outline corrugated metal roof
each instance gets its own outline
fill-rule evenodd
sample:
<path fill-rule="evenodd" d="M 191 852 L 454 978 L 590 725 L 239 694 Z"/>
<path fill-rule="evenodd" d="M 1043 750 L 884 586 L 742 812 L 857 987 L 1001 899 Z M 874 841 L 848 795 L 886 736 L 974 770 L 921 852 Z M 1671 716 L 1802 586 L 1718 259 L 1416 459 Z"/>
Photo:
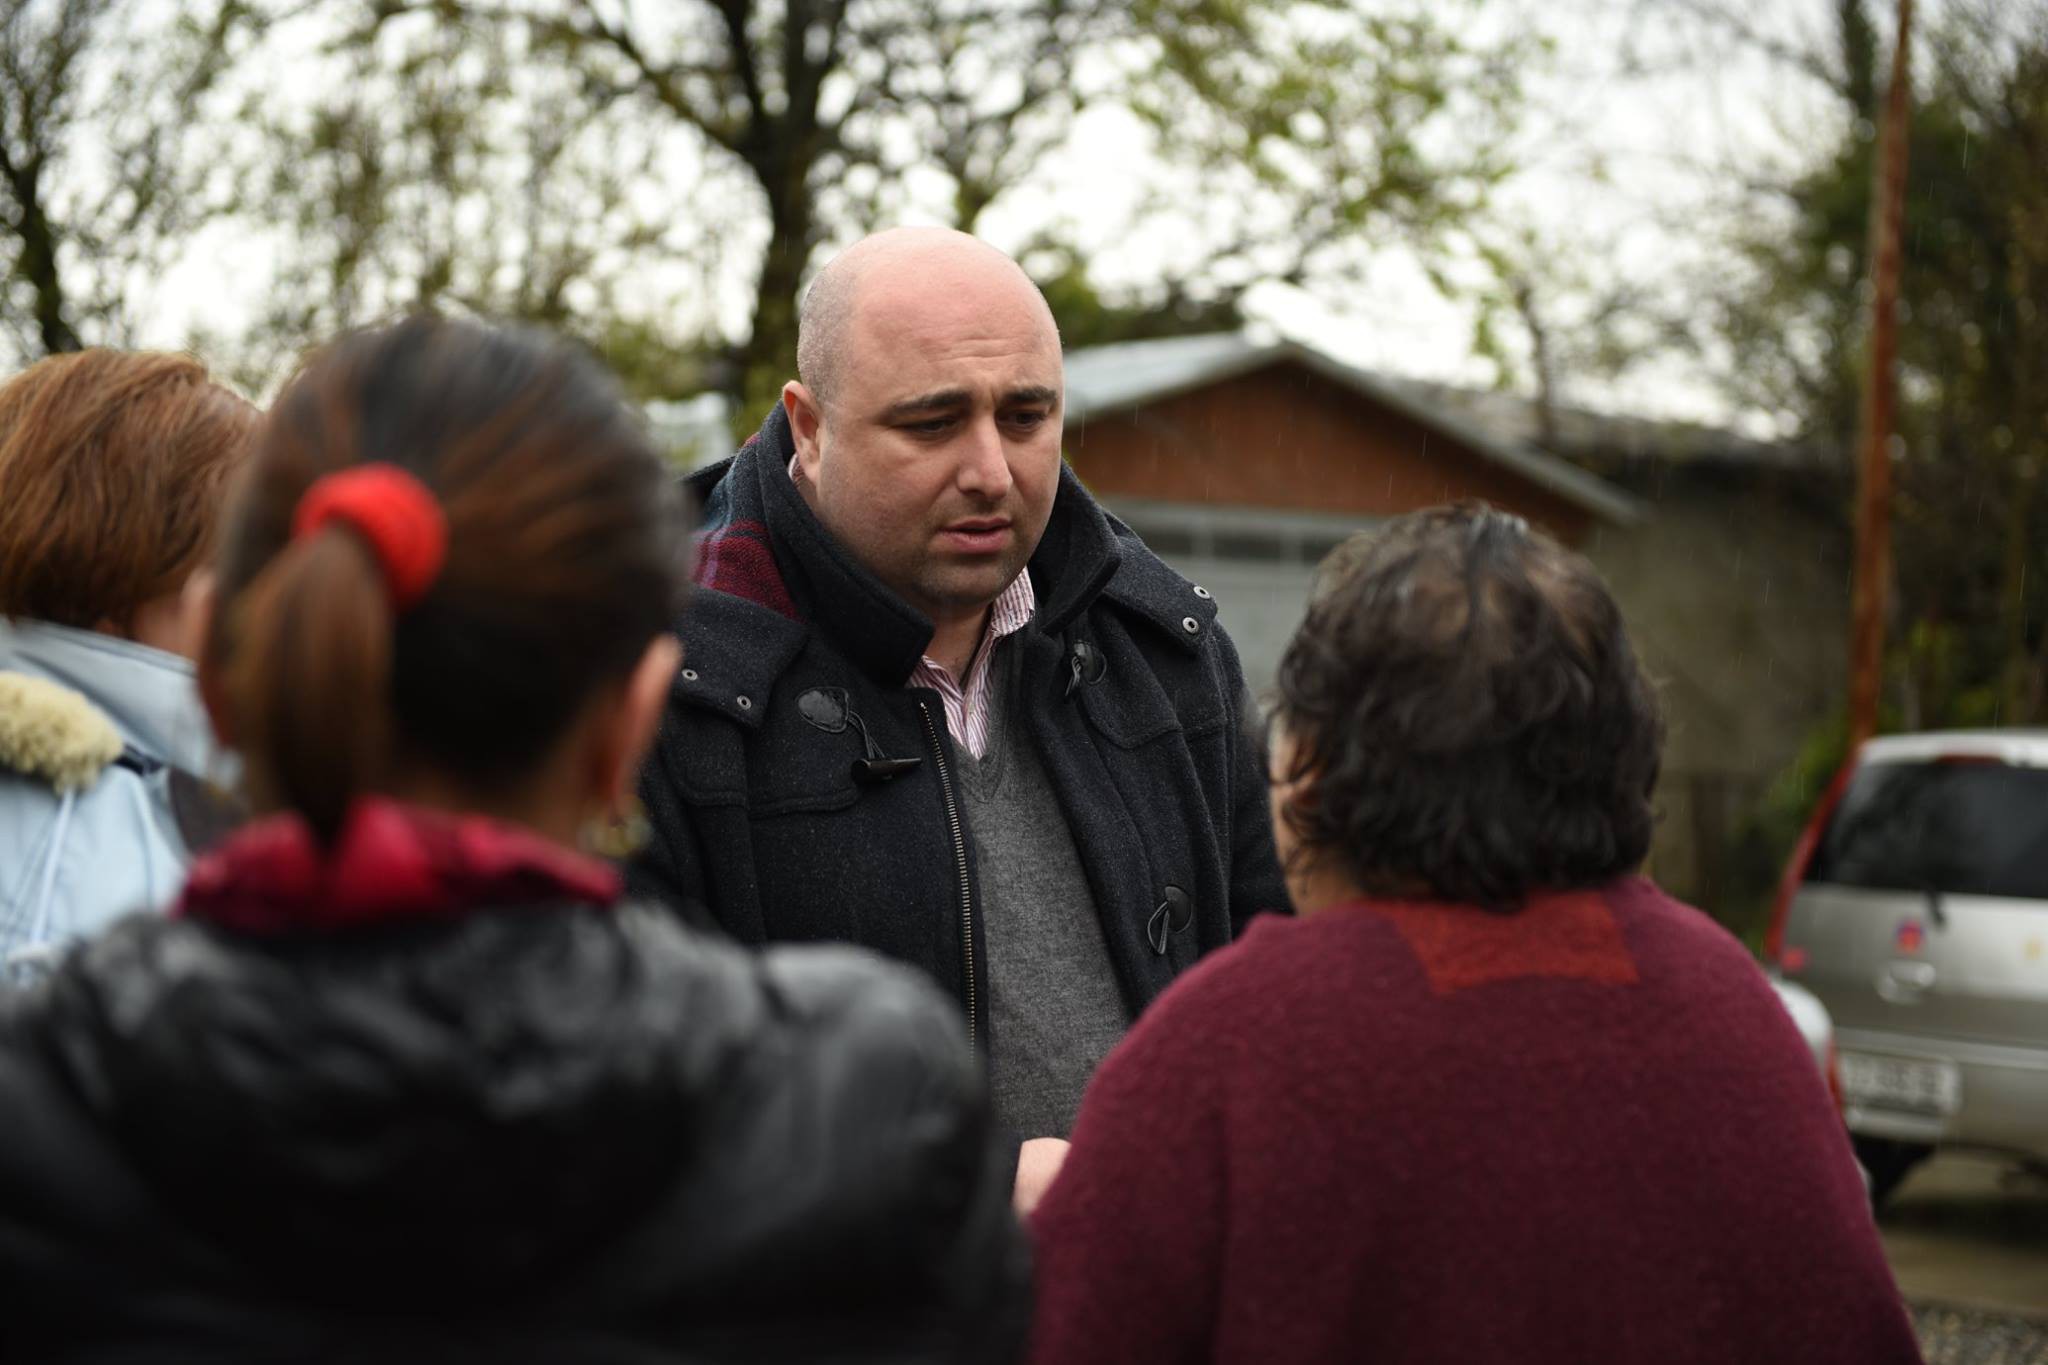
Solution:
<path fill-rule="evenodd" d="M 1503 443 L 1529 446 L 1571 458 L 1642 460 L 1668 466 L 1715 465 L 1816 472 L 1845 468 L 1844 456 L 1812 442 L 1760 439 L 1736 431 L 1690 422 L 1640 417 L 1563 405 L 1553 411 L 1547 437 L 1537 402 L 1524 395 L 1403 377 L 1381 376 L 1383 383 L 1412 395 L 1419 403 L 1442 406 L 1458 413 Z"/>
<path fill-rule="evenodd" d="M 1367 371 L 1345 364 L 1315 349 L 1287 340 L 1265 341 L 1239 332 L 1110 344 L 1068 352 L 1065 358 L 1067 421 L 1075 423 L 1157 401 L 1283 362 L 1298 364 L 1440 433 L 1566 500 L 1614 523 L 1634 524 L 1645 516 L 1642 504 L 1598 478 L 1538 449 L 1504 442 L 1441 405 L 1429 403 Z"/>
<path fill-rule="evenodd" d="M 1278 343 L 1263 344 L 1240 333 L 1231 332 L 1120 343 L 1071 351 L 1065 356 L 1068 416 L 1078 419 L 1090 413 L 1118 410 L 1209 384 L 1264 364 L 1282 350 Z"/>

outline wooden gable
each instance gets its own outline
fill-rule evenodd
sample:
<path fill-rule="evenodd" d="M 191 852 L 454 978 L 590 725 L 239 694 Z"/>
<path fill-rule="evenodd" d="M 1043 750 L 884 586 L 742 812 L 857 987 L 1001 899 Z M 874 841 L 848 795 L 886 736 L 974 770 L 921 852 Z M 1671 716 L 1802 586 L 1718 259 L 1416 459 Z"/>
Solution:
<path fill-rule="evenodd" d="M 1097 496 L 1380 518 L 1452 501 L 1478 498 L 1526 517 L 1568 543 L 1580 544 L 1591 530 L 1592 513 L 1515 470 L 1487 457 L 1451 433 L 1431 426 L 1285 357 L 1261 368 L 1068 423 L 1065 449 L 1074 468 Z"/>

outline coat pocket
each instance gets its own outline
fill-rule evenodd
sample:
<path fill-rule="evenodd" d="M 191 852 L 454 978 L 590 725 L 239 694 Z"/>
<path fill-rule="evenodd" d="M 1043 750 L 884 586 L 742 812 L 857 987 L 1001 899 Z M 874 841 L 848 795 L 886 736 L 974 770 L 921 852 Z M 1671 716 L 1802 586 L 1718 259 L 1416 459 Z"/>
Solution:
<path fill-rule="evenodd" d="M 849 725 L 837 731 L 827 731 L 807 721 L 795 695 L 784 695 L 789 690 L 779 686 L 759 729 L 746 738 L 746 784 L 750 813 L 758 819 L 798 813 L 840 811 L 854 804 L 862 794 L 853 767 L 864 752 L 859 734 Z"/>

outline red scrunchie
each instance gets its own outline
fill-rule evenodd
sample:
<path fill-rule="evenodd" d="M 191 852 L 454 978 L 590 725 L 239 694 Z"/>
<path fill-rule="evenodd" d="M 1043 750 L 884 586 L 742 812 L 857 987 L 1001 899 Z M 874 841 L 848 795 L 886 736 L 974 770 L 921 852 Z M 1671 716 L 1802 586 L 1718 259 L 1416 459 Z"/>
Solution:
<path fill-rule="evenodd" d="M 313 533 L 331 521 L 341 520 L 359 533 L 370 546 L 384 574 L 394 607 L 402 613 L 421 600 L 436 581 L 445 563 L 447 540 L 446 518 L 432 492 L 410 472 L 389 463 L 369 463 L 320 477 L 305 492 L 295 510 L 292 532 L 294 540 Z"/>

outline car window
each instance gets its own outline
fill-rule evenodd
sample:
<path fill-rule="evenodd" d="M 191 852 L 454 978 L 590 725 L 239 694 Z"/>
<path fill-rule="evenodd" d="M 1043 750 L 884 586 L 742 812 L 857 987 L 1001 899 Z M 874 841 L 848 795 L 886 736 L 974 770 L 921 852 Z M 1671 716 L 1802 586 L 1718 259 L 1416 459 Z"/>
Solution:
<path fill-rule="evenodd" d="M 2048 770 L 2014 767 L 1998 762 L 1956 761 L 1874 764 L 1860 769 L 1843 795 L 1807 871 L 1806 881 L 1857 887 L 2048 899 Z"/>

